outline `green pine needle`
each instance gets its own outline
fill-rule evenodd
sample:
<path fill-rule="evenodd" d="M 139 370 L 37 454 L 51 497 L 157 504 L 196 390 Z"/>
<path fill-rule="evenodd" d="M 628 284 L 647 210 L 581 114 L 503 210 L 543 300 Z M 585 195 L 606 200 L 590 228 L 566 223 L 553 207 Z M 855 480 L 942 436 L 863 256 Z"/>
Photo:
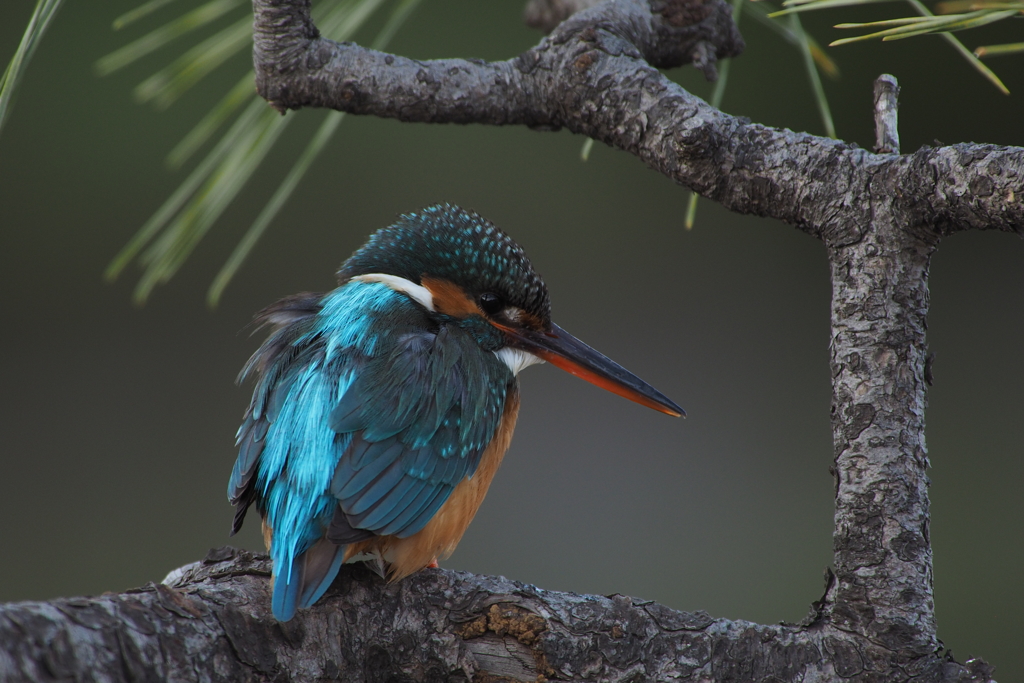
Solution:
<path fill-rule="evenodd" d="M 687 231 L 691 230 L 694 226 L 697 206 L 699 199 L 699 195 L 695 192 L 691 190 L 688 202 L 687 210 L 685 215 L 684 226 Z"/>
<path fill-rule="evenodd" d="M 593 138 L 587 138 L 584 142 L 581 148 L 580 153 L 580 158 L 582 162 L 587 162 L 593 148 L 594 142 Z"/>
<path fill-rule="evenodd" d="M 408 18 L 414 9 L 420 4 L 421 0 L 401 0 L 383 27 L 370 46 L 374 50 L 382 50 L 388 45 L 395 34 Z"/>
<path fill-rule="evenodd" d="M 840 75 L 838 65 L 828 56 L 823 48 L 805 31 L 802 37 L 794 32 L 787 24 L 771 18 L 773 13 L 768 2 L 750 2 L 745 5 L 748 14 L 763 25 L 773 30 L 784 39 L 799 48 L 803 42 L 807 43 L 813 59 L 820 70 L 831 79 L 838 79 Z"/>
<path fill-rule="evenodd" d="M 244 236 L 215 278 L 207 295 L 207 305 L 214 307 L 218 305 L 224 291 L 267 228 L 283 207 L 313 162 L 325 147 L 344 118 L 344 114 L 340 112 L 330 112 L 298 160 Z M 345 17 L 340 13 L 333 17 L 327 17 L 323 23 L 326 34 L 341 40 L 348 38 L 355 32 L 377 4 L 366 1 L 360 8 L 362 12 L 354 12 Z M 421 0 L 401 0 L 371 45 L 373 49 L 383 49 Z M 353 14 L 358 21 L 352 21 Z"/>
<path fill-rule="evenodd" d="M 782 4 L 786 9 L 771 13 L 769 16 L 773 18 L 800 12 L 829 9 L 852 6 L 858 6 L 882 2 L 889 2 L 893 0 L 787 0 Z"/>
<path fill-rule="evenodd" d="M 180 168 L 213 134 L 216 130 L 232 116 L 242 104 L 256 97 L 256 93 L 253 85 L 255 76 L 253 71 L 249 71 L 228 93 L 168 154 L 167 163 L 170 168 L 175 169 Z"/>
<path fill-rule="evenodd" d="M 113 279 L 135 258 L 145 268 L 133 295 L 136 302 L 142 304 L 158 285 L 171 279 L 251 178 L 288 124 L 298 115 L 282 117 L 255 96 L 251 71 L 205 115 L 187 136 L 170 152 L 168 163 L 179 167 L 209 140 L 247 100 L 249 104 L 197 167 L 106 269 L 108 278 Z M 251 17 L 246 17 L 204 40 L 138 86 L 138 98 L 165 107 L 227 59 L 251 44 Z M 216 305 L 223 291 L 343 120 L 343 114 L 331 112 L 249 229 L 215 279 L 208 294 L 209 304 Z M 226 13 L 245 0 L 213 0 L 148 35 L 145 42 L 138 41 L 114 53 L 119 59 L 108 58 L 107 67 L 117 66 L 193 29 Z M 386 0 L 327 0 L 317 5 L 315 16 L 324 35 L 336 40 L 349 40 Z M 372 45 L 377 49 L 383 48 L 421 0 L 399 0 Z"/>
<path fill-rule="evenodd" d="M 850 29 L 873 28 L 903 26 L 922 23 L 930 21 L 927 17 L 909 17 L 905 18 L 878 21 L 863 23 L 850 23 L 836 24 L 833 28 L 842 29 Z"/>
<path fill-rule="evenodd" d="M 1004 55 L 1024 52 L 1024 42 L 1019 43 L 1003 44 L 986 46 L 982 46 L 975 49 L 974 54 L 978 58 Z"/>
<path fill-rule="evenodd" d="M 709 102 L 713 108 L 719 109 L 727 86 L 732 60 L 726 59 L 719 63 L 718 72 L 718 77 Z M 694 227 L 699 195 L 691 190 L 684 222 L 685 229 L 689 231 Z M 732 7 L 732 16 L 734 24 L 738 26 L 743 8 L 751 6 L 743 0 L 733 0 Z"/>
<path fill-rule="evenodd" d="M 0 130 L 1 130 L 11 110 L 15 92 L 41 39 L 61 6 L 63 0 L 38 0 L 20 43 L 15 53 L 0 79 Z"/>
<path fill-rule="evenodd" d="M 970 15 L 965 15 L 960 20 L 940 25 L 937 28 L 931 25 L 920 27 L 916 30 L 904 31 L 894 35 L 883 37 L 884 41 L 903 39 L 931 33 L 959 31 L 984 25 L 1005 19 L 1018 13 L 1014 11 L 986 11 Z"/>
<path fill-rule="evenodd" d="M 207 302 L 210 307 L 216 307 L 226 287 L 237 272 L 273 219 L 284 205 L 312 163 L 326 145 L 344 118 L 344 113 L 333 111 L 328 113 L 322 125 L 304 151 L 302 155 L 255 220 L 215 278 L 208 292 Z"/>
<path fill-rule="evenodd" d="M 856 24 L 852 23 L 837 24 L 836 28 L 885 28 L 879 31 L 859 36 L 835 40 L 829 46 L 837 46 L 874 39 L 889 41 L 931 34 L 939 34 L 956 49 L 969 63 L 973 68 L 1005 94 L 1010 92 L 995 73 L 980 61 L 979 56 L 993 53 L 980 48 L 977 55 L 968 50 L 951 32 L 974 28 L 1013 17 L 1024 11 L 1024 2 L 996 2 L 988 0 L 947 0 L 938 6 L 944 11 L 964 9 L 969 11 L 958 14 L 935 15 L 919 0 L 908 0 L 919 16 Z M 806 11 L 871 4 L 891 0 L 785 0 L 783 11 L 768 13 L 769 18 Z M 1019 51 L 1010 46 L 999 53 L 1006 54 Z"/>
<path fill-rule="evenodd" d="M 969 50 L 963 44 L 958 38 L 949 33 L 941 33 L 942 37 L 948 42 L 981 74 L 1001 91 L 1005 96 L 1011 93 L 994 72 L 984 64 Z M 918 0 L 908 0 L 913 8 L 922 16 L 935 16 Z"/>
<path fill-rule="evenodd" d="M 168 107 L 190 88 L 228 59 L 248 47 L 252 40 L 252 17 L 247 16 L 225 28 L 188 51 L 169 66 L 143 81 L 135 90 L 136 98 L 141 102 L 153 101 L 158 108 L 163 109 Z"/>
<path fill-rule="evenodd" d="M 114 30 L 119 30 L 169 4 L 175 0 L 151 0 L 116 18 L 113 22 L 113 26 Z"/>
<path fill-rule="evenodd" d="M 215 20 L 246 2 L 248 0 L 213 0 L 156 29 L 138 39 L 98 60 L 96 64 L 96 70 L 101 75 L 107 75 L 131 63 L 169 43 L 175 39 Z"/>
<path fill-rule="evenodd" d="M 791 14 L 790 19 L 791 27 L 794 32 L 803 38 L 799 44 L 806 71 L 820 116 L 827 135 L 832 138 L 836 138 L 836 132 L 830 109 L 819 74 L 812 55 L 809 41 L 797 14 Z"/>
<path fill-rule="evenodd" d="M 939 14 L 954 14 L 986 9 L 993 10 L 1024 10 L 1024 3 L 1018 2 L 993 2 L 974 0 L 950 0 L 945 2 L 941 2 L 936 5 Z"/>
<path fill-rule="evenodd" d="M 139 253 L 167 224 L 210 175 L 231 149 L 237 146 L 245 131 L 254 125 L 259 116 L 267 107 L 260 101 L 253 101 L 204 160 L 193 170 L 182 184 L 143 226 L 108 266 L 104 276 L 110 281 L 114 280 Z"/>
<path fill-rule="evenodd" d="M 894 27 L 877 32 L 835 41 L 829 45 L 835 46 L 877 38 L 892 40 L 934 33 L 956 31 L 987 24 L 1007 18 L 1017 13 L 1016 11 L 1001 11 L 981 10 L 972 13 L 908 18 L 877 22 L 873 22 L 867 25 L 889 25 Z M 835 28 L 860 28 L 855 24 L 840 24 Z"/>
<path fill-rule="evenodd" d="M 286 126 L 287 120 L 268 107 L 263 107 L 258 122 L 246 131 L 236 148 L 232 149 L 185 209 L 143 255 L 141 260 L 147 267 L 135 290 L 133 299 L 140 304 L 145 302 L 157 284 L 166 283 L 176 272 L 256 170 Z"/>

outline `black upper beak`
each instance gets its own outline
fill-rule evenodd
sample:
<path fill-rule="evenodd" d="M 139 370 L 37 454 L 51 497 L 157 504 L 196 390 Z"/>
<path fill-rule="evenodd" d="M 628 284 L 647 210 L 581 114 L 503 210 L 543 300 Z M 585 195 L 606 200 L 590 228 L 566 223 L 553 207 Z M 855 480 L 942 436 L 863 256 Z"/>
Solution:
<path fill-rule="evenodd" d="M 686 416 L 683 409 L 655 388 L 621 366 L 556 325 L 552 322 L 550 331 L 546 332 L 500 326 L 514 341 L 514 345 L 535 355 L 570 373 L 609 391 L 656 410 L 674 416 Z"/>

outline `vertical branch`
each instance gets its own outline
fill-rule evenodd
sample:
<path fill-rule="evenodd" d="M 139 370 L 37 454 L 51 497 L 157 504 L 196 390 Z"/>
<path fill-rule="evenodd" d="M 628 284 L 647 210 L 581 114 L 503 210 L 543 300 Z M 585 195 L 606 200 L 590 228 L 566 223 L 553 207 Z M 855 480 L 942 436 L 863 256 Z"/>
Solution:
<path fill-rule="evenodd" d="M 257 90 L 272 106 L 283 114 L 286 110 L 275 98 L 281 89 L 277 84 L 278 80 L 300 70 L 311 62 L 318 64 L 322 63 L 309 59 L 306 51 L 312 41 L 320 36 L 311 16 L 311 0 L 266 0 L 258 3 L 254 1 L 253 56 Z"/>
<path fill-rule="evenodd" d="M 928 465 L 924 436 L 925 384 L 925 330 L 929 296 L 926 280 L 932 246 L 914 243 L 879 216 L 861 243 L 830 250 L 833 285 L 832 319 L 833 431 L 835 448 L 836 504 L 834 545 L 837 580 L 832 592 L 831 619 L 836 625 L 865 635 L 895 651 L 907 647 L 922 655 L 936 648 L 932 591 L 932 556 L 929 539 L 928 481 L 925 472 Z"/>
<path fill-rule="evenodd" d="M 872 203 L 868 220 L 858 239 L 828 243 L 833 286 L 832 319 L 833 429 L 835 449 L 836 505 L 834 541 L 836 580 L 829 593 L 829 615 L 834 625 L 862 634 L 891 650 L 907 649 L 923 656 L 937 648 L 932 586 L 932 555 L 929 538 L 928 463 L 924 437 L 926 396 L 925 371 L 929 260 L 938 240 L 926 242 L 906 229 L 906 218 L 891 199 Z M 898 89 L 892 76 L 883 76 L 876 84 L 876 118 L 880 148 L 897 151 L 895 96 Z M 894 182 L 894 178 L 880 178 L 880 183 Z"/>
<path fill-rule="evenodd" d="M 895 77 L 888 74 L 883 74 L 876 79 L 874 86 L 874 115 L 876 139 L 874 151 L 878 153 L 888 153 L 899 154 L 900 146 L 897 126 L 898 118 L 897 106 L 900 89 Z"/>

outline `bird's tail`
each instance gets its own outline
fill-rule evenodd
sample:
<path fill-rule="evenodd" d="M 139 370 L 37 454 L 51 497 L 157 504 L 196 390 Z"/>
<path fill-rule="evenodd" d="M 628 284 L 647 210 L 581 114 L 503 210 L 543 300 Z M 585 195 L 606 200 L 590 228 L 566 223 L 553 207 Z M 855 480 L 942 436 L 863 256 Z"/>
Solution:
<path fill-rule="evenodd" d="M 272 602 L 272 611 L 277 621 L 288 621 L 294 616 L 297 608 L 310 608 L 325 592 L 336 576 L 342 563 L 346 546 L 333 544 L 324 537 L 309 548 L 292 559 L 290 568 L 275 558 L 274 567 L 275 572 Z"/>

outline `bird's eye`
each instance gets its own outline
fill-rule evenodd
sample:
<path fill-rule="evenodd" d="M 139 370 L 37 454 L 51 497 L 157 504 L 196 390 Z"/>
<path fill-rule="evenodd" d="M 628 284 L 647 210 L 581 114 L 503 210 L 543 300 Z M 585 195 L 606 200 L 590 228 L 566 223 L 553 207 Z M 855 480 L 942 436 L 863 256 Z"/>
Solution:
<path fill-rule="evenodd" d="M 480 295 L 479 300 L 480 307 L 487 315 L 494 315 L 503 309 L 504 304 L 500 296 L 490 292 L 487 292 Z"/>

